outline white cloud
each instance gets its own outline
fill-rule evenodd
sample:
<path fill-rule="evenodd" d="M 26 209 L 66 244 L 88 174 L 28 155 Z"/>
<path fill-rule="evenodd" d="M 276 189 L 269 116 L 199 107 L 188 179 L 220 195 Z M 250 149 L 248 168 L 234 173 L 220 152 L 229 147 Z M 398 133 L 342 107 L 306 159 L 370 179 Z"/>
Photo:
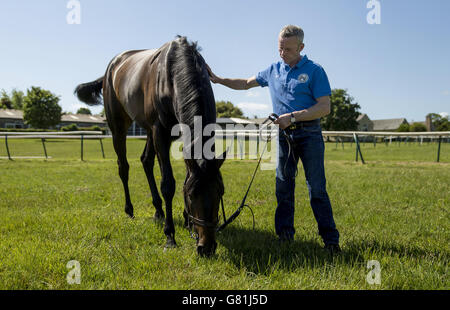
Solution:
<path fill-rule="evenodd" d="M 63 109 L 63 111 L 68 112 L 76 113 L 77 112 L 79 108 L 88 108 L 92 113 L 93 114 L 98 114 L 102 111 L 103 107 L 103 103 L 102 105 L 94 106 L 89 106 L 83 103 L 72 103 L 68 105 L 65 106 L 67 107 L 62 107 Z"/>
<path fill-rule="evenodd" d="M 439 115 L 444 118 L 447 118 L 449 115 L 449 113 L 447 112 L 440 112 Z"/>
<path fill-rule="evenodd" d="M 85 104 L 81 103 L 71 103 L 69 107 L 69 111 L 74 111 L 76 112 L 79 108 L 84 107 L 84 108 L 88 108 L 90 107 Z"/>
<path fill-rule="evenodd" d="M 272 111 L 272 106 L 269 104 L 250 102 L 241 102 L 237 104 L 237 107 L 239 107 L 247 117 L 251 117 L 255 116 L 260 117 L 265 117 L 271 113 Z"/>
<path fill-rule="evenodd" d="M 264 111 L 270 109 L 270 106 L 267 104 L 258 103 L 246 102 L 242 102 L 237 104 L 238 107 L 244 110 L 255 111 Z"/>
<path fill-rule="evenodd" d="M 259 97 L 260 97 L 260 93 L 258 91 L 250 90 L 246 92 L 245 96 L 248 97 L 252 98 Z"/>

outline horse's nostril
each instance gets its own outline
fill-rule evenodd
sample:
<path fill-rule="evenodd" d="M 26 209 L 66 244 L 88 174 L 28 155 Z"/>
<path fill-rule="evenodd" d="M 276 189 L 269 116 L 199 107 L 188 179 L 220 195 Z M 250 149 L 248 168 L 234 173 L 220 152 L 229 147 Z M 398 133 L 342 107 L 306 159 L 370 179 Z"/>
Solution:
<path fill-rule="evenodd" d="M 200 246 L 197 247 L 197 251 L 200 256 L 204 256 L 208 257 L 212 256 L 215 252 L 217 245 L 217 243 L 213 243 L 210 247 Z"/>

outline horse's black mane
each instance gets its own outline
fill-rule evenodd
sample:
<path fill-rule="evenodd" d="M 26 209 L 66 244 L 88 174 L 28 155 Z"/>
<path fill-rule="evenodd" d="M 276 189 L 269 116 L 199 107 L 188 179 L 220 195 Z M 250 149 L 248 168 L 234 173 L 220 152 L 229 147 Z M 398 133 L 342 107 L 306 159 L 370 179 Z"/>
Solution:
<path fill-rule="evenodd" d="M 178 36 L 174 43 L 176 44 L 171 53 L 168 55 L 171 66 L 171 75 L 176 88 L 178 109 L 180 120 L 183 124 L 193 125 L 194 121 L 194 116 L 202 116 L 203 125 L 215 122 L 216 116 L 215 103 L 211 88 L 208 74 L 206 68 L 206 64 L 203 58 L 199 53 L 201 49 L 196 42 L 189 42 L 186 37 Z"/>

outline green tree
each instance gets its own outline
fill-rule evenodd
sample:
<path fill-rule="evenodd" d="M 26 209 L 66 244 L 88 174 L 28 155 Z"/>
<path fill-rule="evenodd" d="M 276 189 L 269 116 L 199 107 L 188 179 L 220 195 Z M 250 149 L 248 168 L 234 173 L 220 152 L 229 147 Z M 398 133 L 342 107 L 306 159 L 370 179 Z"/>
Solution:
<path fill-rule="evenodd" d="M 357 111 L 360 109 L 360 105 L 358 103 L 354 102 L 354 98 L 349 95 L 345 89 L 333 89 L 330 99 L 331 103 L 330 114 L 329 114 L 321 119 L 321 124 L 323 129 L 333 131 L 356 130 L 358 125 L 356 119 L 361 114 Z"/>
<path fill-rule="evenodd" d="M 11 93 L 11 95 L 10 95 L 3 89 L 1 90 L 0 95 L 0 108 L 5 109 L 13 109 L 22 110 L 23 108 L 24 97 L 24 93 L 21 91 L 14 88 Z"/>
<path fill-rule="evenodd" d="M 443 122 L 436 127 L 436 130 L 439 131 L 450 131 L 450 123 L 448 119 L 448 117 L 447 117 L 444 122 Z"/>
<path fill-rule="evenodd" d="M 0 109 L 12 109 L 12 102 L 10 97 L 6 91 L 3 88 L 0 93 Z"/>
<path fill-rule="evenodd" d="M 405 123 L 401 124 L 397 130 L 399 132 L 409 132 L 410 130 L 410 125 L 408 123 Z"/>
<path fill-rule="evenodd" d="M 39 87 L 33 87 L 27 90 L 27 95 L 24 100 L 24 121 L 28 124 L 35 128 L 46 129 L 50 127 L 55 126 L 60 123 L 62 108 L 58 105 L 60 98 L 47 90 L 42 89 Z"/>
<path fill-rule="evenodd" d="M 21 110 L 23 109 L 24 99 L 25 99 L 24 92 L 16 89 L 13 89 L 10 96 L 12 104 L 12 108 L 14 109 Z"/>
<path fill-rule="evenodd" d="M 92 115 L 91 111 L 90 110 L 90 109 L 83 107 L 82 107 L 77 110 L 77 114 L 81 114 Z"/>
<path fill-rule="evenodd" d="M 239 108 L 234 106 L 231 102 L 227 101 L 220 101 L 216 102 L 216 109 L 217 117 L 222 118 L 226 117 L 227 118 L 233 117 L 242 118 L 244 117 L 243 114 L 242 110 Z"/>
<path fill-rule="evenodd" d="M 427 115 L 427 117 L 430 116 L 431 118 L 432 124 L 435 131 L 449 131 L 450 129 L 450 127 L 449 116 L 444 117 L 439 114 L 435 113 L 431 113 Z"/>
<path fill-rule="evenodd" d="M 409 126 L 411 132 L 423 132 L 427 131 L 425 124 L 419 122 L 415 122 L 411 124 L 410 127 Z"/>

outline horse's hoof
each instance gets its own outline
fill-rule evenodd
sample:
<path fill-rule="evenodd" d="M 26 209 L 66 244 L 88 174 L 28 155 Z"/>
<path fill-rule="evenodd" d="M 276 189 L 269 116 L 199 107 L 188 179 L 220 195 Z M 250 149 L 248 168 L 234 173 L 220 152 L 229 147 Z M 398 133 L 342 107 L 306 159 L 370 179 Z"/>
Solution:
<path fill-rule="evenodd" d="M 165 251 L 176 248 L 177 246 L 175 242 L 176 241 L 167 241 L 166 246 L 165 244 L 164 251 Z"/>
<path fill-rule="evenodd" d="M 125 213 L 132 219 L 134 219 L 134 214 L 133 210 L 134 211 L 132 206 L 127 206 L 126 204 L 125 209 Z"/>

